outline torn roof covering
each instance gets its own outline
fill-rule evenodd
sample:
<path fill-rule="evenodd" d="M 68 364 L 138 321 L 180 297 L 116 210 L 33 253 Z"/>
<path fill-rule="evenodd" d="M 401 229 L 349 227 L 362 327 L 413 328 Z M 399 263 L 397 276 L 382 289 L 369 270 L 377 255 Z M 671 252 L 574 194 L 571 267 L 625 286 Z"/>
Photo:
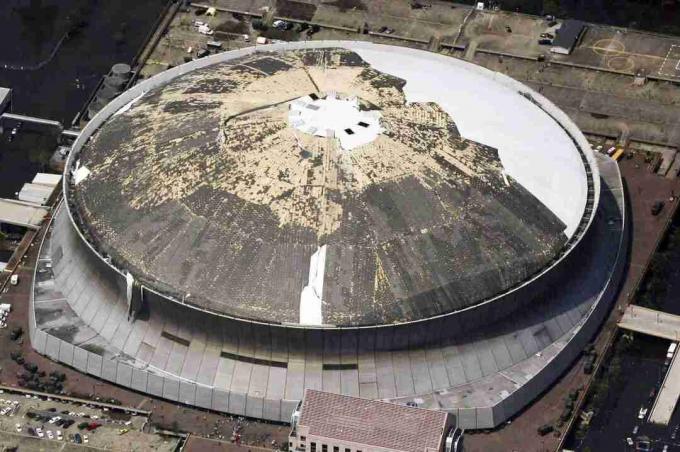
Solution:
<path fill-rule="evenodd" d="M 440 89 L 441 102 L 428 99 L 408 72 L 402 79 L 371 65 L 374 55 L 364 58 L 345 48 L 258 53 L 188 72 L 126 104 L 127 110 L 109 118 L 84 146 L 79 159 L 91 173 L 76 186 L 75 195 L 81 218 L 94 233 L 97 246 L 142 282 L 177 298 L 191 292 L 190 303 L 231 315 L 271 322 L 303 323 L 301 309 L 305 287 L 322 287 L 312 298 L 320 300 L 322 324 L 359 325 L 409 321 L 461 309 L 501 293 L 540 271 L 566 243 L 569 225 L 520 182 L 493 146 L 460 135 L 457 119 L 441 106 L 450 106 L 452 95 Z M 297 130 L 290 110 L 324 98 L 330 92 L 349 103 L 342 107 L 381 132 L 346 152 L 340 139 Z M 561 149 L 557 144 L 549 151 L 561 154 L 551 165 L 541 159 L 540 170 L 566 187 L 565 204 L 583 190 L 584 179 L 565 175 L 564 153 L 581 162 L 575 147 Z M 322 284 L 316 285 L 309 279 L 312 256 L 326 244 Z M 516 93 L 502 101 L 515 117 L 524 108 L 541 111 Z M 516 147 L 515 118 L 496 125 L 493 140 L 505 132 Z M 526 115 L 525 133 L 536 127 L 536 111 Z M 461 83 L 485 84 L 491 79 L 476 81 L 463 73 Z M 431 61 L 425 58 L 416 65 L 423 72 Z M 319 324 L 316 309 L 309 324 Z M 410 84 L 415 93 L 416 99 L 408 98 Z M 483 122 L 480 112 L 468 112 Z M 450 71 L 468 72 L 453 65 Z"/>
<path fill-rule="evenodd" d="M 338 138 L 341 149 L 350 150 L 365 145 L 373 141 L 382 131 L 379 120 L 381 115 L 379 111 L 366 111 L 360 110 L 358 99 L 354 97 L 339 97 L 334 93 L 330 93 L 323 98 L 306 96 L 291 103 L 289 115 L 289 120 L 292 126 L 305 133 L 320 137 Z"/>

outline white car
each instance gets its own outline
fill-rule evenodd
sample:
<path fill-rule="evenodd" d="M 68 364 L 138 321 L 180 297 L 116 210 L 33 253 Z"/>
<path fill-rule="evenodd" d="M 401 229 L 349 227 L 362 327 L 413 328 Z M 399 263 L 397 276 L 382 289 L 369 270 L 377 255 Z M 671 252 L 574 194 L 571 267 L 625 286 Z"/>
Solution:
<path fill-rule="evenodd" d="M 88 435 L 83 435 L 83 443 L 87 443 L 89 442 L 89 438 Z"/>
<path fill-rule="evenodd" d="M 21 432 L 22 431 L 22 427 L 21 424 L 18 423 L 15 425 L 16 429 L 17 432 Z"/>
<path fill-rule="evenodd" d="M 51 439 L 55 438 L 54 437 L 54 433 L 53 435 L 52 431 L 48 430 L 46 433 L 48 438 Z"/>
<path fill-rule="evenodd" d="M 59 429 L 58 431 L 57 429 L 56 434 L 58 440 L 62 440 L 63 438 L 62 433 Z"/>
<path fill-rule="evenodd" d="M 44 437 L 44 434 L 41 428 L 39 427 L 37 427 L 36 429 L 36 433 L 40 439 Z"/>
<path fill-rule="evenodd" d="M 10 284 L 14 286 L 18 285 L 19 281 L 19 277 L 18 274 L 13 274 L 10 279 Z"/>
<path fill-rule="evenodd" d="M 638 415 L 638 419 L 642 420 L 646 417 L 648 410 L 647 408 L 641 407 L 639 412 Z"/>
<path fill-rule="evenodd" d="M 203 25 L 198 27 L 198 32 L 205 35 L 213 35 L 214 33 L 214 31 L 210 29 L 207 25 Z"/>
<path fill-rule="evenodd" d="M 58 421 L 62 419 L 61 418 L 60 416 L 56 416 L 52 418 L 49 421 L 50 424 L 53 424 Z"/>

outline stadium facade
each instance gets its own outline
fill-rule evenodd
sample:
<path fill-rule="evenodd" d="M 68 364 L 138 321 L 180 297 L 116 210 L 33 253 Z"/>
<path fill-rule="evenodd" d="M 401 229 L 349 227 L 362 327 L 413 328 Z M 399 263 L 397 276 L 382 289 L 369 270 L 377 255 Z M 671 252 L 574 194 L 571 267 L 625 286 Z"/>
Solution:
<path fill-rule="evenodd" d="M 611 305 L 626 259 L 625 220 L 622 183 L 615 161 L 593 153 L 580 131 L 566 115 L 535 91 L 501 74 L 439 54 L 369 43 L 324 41 L 270 45 L 218 54 L 173 68 L 139 84 L 112 101 L 90 121 L 74 144 L 64 174 L 64 202 L 58 207 L 43 244 L 36 274 L 30 325 L 31 343 L 39 352 L 89 374 L 146 393 L 189 405 L 274 421 L 287 421 L 307 388 L 451 411 L 464 428 L 492 428 L 514 415 L 557 379 L 591 339 Z"/>

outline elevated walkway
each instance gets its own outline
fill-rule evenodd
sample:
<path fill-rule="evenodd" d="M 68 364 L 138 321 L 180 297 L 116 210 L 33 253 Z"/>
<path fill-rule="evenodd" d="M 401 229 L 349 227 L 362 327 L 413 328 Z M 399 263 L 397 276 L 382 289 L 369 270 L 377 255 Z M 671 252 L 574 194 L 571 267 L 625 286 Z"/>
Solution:
<path fill-rule="evenodd" d="M 37 230 L 49 211 L 48 208 L 30 203 L 6 199 L 0 199 L 0 223 L 5 223 L 25 227 L 31 229 Z"/>
<path fill-rule="evenodd" d="M 621 328 L 628 330 L 671 340 L 672 341 L 680 341 L 680 316 L 670 314 L 639 306 L 629 305 L 617 326 Z"/>
<path fill-rule="evenodd" d="M 1 115 L 3 119 L 8 119 L 23 122 L 38 124 L 57 128 L 62 130 L 63 128 L 62 124 L 58 121 L 40 118 L 23 115 L 10 113 L 5 113 Z"/>
<path fill-rule="evenodd" d="M 619 327 L 632 331 L 671 340 L 677 342 L 680 337 L 680 316 L 670 314 L 638 306 L 629 305 L 619 323 Z M 668 425 L 680 396 L 680 362 L 677 358 L 677 352 L 673 358 L 668 372 L 665 377 L 660 390 L 651 410 L 649 421 L 656 424 Z"/>

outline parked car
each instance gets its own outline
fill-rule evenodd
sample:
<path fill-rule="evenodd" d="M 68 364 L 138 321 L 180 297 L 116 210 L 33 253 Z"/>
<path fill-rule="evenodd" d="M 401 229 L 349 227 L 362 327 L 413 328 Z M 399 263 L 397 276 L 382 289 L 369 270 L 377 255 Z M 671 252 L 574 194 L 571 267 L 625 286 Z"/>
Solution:
<path fill-rule="evenodd" d="M 641 407 L 638 414 L 638 419 L 642 420 L 646 417 L 648 410 L 647 408 Z"/>

